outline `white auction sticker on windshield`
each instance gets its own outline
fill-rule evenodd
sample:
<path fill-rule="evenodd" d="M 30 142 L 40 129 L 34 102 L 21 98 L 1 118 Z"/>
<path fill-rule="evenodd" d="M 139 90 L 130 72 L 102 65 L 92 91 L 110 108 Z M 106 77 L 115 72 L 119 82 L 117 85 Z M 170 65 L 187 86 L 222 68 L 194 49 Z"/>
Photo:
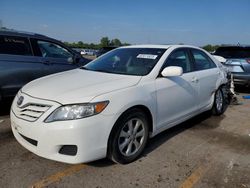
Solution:
<path fill-rule="evenodd" d="M 138 57 L 136 58 L 150 59 L 156 59 L 158 55 L 146 54 L 140 54 L 136 56 Z"/>

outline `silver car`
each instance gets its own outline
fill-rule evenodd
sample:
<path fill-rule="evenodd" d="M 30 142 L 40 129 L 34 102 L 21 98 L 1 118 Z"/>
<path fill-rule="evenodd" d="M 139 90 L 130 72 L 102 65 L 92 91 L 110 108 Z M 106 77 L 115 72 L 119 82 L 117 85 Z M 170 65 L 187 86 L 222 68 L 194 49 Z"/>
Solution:
<path fill-rule="evenodd" d="M 232 73 L 234 77 L 234 83 L 238 85 L 243 85 L 250 86 L 250 46 L 222 46 L 224 47 L 219 47 L 215 52 L 214 54 L 218 56 L 221 56 L 228 60 L 223 64 L 226 65 Z"/>

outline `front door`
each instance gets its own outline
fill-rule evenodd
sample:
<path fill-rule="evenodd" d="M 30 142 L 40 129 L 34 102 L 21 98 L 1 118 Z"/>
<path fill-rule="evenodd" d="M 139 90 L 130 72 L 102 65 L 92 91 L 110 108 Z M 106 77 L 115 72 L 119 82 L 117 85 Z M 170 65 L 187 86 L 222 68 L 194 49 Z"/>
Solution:
<path fill-rule="evenodd" d="M 69 70 L 76 68 L 77 68 L 81 65 L 68 62 L 68 58 L 74 58 L 74 54 L 73 54 L 65 48 L 62 46 L 53 42 L 49 41 L 40 40 L 32 39 L 32 44 L 36 55 L 40 57 L 41 61 L 46 67 L 47 74 L 51 74 L 64 71 Z"/>
<path fill-rule="evenodd" d="M 193 114 L 197 109 L 197 94 L 198 84 L 194 78 L 193 66 L 191 60 L 190 60 L 188 51 L 185 49 L 178 49 L 170 54 L 164 64 L 162 69 L 168 66 L 179 66 L 183 68 L 183 75 L 175 77 L 160 77 L 156 79 L 157 104 L 157 129 L 164 127 L 170 127 L 172 122 L 173 123 L 184 117 Z"/>

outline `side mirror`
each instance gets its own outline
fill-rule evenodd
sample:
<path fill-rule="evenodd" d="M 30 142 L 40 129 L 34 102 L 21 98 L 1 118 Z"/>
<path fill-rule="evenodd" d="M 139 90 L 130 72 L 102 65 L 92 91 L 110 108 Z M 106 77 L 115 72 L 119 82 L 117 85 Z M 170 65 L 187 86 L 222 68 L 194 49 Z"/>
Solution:
<path fill-rule="evenodd" d="M 73 64 L 74 63 L 74 59 L 71 57 L 70 56 L 67 60 L 67 61 L 69 64 Z"/>
<path fill-rule="evenodd" d="M 68 63 L 72 64 L 76 64 L 79 63 L 80 59 L 81 59 L 81 55 L 77 53 L 78 54 L 76 54 L 72 57 L 70 57 L 67 59 Z"/>
<path fill-rule="evenodd" d="M 78 52 L 77 55 L 76 53 L 74 57 L 73 60 L 74 58 L 74 62 L 75 64 L 79 63 L 79 62 L 82 57 Z"/>
<path fill-rule="evenodd" d="M 168 77 L 181 76 L 183 74 L 183 70 L 182 67 L 176 66 L 170 66 L 165 68 L 164 68 L 161 73 L 162 76 L 164 77 Z"/>
<path fill-rule="evenodd" d="M 215 59 L 222 63 L 226 63 L 227 59 L 225 59 L 225 58 L 221 56 L 213 55 Z"/>

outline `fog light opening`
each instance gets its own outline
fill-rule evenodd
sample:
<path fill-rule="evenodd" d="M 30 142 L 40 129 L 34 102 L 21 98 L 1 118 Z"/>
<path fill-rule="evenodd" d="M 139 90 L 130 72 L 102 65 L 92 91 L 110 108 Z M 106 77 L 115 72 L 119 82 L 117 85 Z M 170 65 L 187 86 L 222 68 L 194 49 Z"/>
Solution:
<path fill-rule="evenodd" d="M 60 154 L 74 156 L 77 154 L 77 146 L 75 145 L 64 145 L 60 148 L 59 152 Z"/>

